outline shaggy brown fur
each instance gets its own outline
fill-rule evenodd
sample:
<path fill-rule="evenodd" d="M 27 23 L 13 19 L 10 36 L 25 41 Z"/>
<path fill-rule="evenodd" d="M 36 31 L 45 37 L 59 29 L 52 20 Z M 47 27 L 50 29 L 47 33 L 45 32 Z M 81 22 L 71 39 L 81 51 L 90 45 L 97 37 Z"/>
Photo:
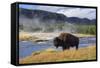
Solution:
<path fill-rule="evenodd" d="M 54 38 L 54 47 L 55 45 L 57 49 L 60 45 L 61 46 L 63 50 L 69 49 L 71 47 L 76 47 L 76 49 L 78 49 L 79 39 L 79 38 L 69 33 L 61 33 L 58 37 Z"/>

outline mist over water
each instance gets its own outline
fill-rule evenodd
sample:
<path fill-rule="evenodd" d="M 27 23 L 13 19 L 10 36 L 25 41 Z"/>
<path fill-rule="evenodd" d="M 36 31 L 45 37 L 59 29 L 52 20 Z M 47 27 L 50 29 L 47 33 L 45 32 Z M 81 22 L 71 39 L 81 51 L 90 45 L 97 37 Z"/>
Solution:
<path fill-rule="evenodd" d="M 75 33 L 76 31 L 75 25 L 71 24 L 72 23 L 64 22 L 58 23 L 54 20 L 43 21 L 45 22 L 42 21 L 38 18 L 29 18 L 22 16 L 20 16 L 19 19 L 19 24 L 20 28 L 19 26 L 20 30 L 28 32 L 64 32 Z"/>

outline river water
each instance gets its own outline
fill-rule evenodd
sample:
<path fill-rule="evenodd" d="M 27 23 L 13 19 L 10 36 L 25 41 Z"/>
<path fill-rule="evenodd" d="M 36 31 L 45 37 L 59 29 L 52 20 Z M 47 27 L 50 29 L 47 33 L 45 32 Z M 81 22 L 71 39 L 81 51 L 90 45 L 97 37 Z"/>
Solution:
<path fill-rule="evenodd" d="M 43 42 L 38 42 L 24 41 L 20 41 L 19 44 L 19 58 L 23 58 L 32 54 L 32 52 L 44 50 L 50 48 L 58 50 L 62 50 L 62 48 L 60 47 L 57 49 L 54 47 L 52 39 L 51 40 Z M 79 49 L 81 47 L 85 47 L 89 46 L 96 45 L 96 38 L 94 37 L 90 37 L 86 38 L 80 38 L 79 45 Z"/>

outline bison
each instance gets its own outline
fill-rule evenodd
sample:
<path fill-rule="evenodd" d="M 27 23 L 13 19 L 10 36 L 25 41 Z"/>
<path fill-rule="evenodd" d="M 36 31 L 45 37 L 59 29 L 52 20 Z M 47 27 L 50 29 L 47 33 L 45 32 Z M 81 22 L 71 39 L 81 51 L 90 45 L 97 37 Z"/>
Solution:
<path fill-rule="evenodd" d="M 78 50 L 79 40 L 79 38 L 69 33 L 61 33 L 59 36 L 54 38 L 53 43 L 54 41 L 54 45 L 57 49 L 59 46 L 62 47 L 63 50 L 69 49 L 71 47 L 76 47 L 76 50 Z"/>

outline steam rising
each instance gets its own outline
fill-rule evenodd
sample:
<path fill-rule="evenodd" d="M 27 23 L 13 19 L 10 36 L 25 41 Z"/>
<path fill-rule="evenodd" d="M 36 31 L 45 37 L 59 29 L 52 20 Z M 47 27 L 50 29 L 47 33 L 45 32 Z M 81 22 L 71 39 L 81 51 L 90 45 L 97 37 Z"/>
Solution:
<path fill-rule="evenodd" d="M 44 22 L 40 21 L 40 19 L 38 18 L 32 18 L 32 19 L 22 16 L 20 16 L 19 19 L 19 27 L 20 25 L 19 29 L 24 31 L 31 32 L 67 32 L 71 33 L 74 32 L 75 34 L 76 30 L 74 25 L 67 22 L 61 23 L 63 22 L 59 23 L 58 23 L 53 20 L 48 21 Z"/>

